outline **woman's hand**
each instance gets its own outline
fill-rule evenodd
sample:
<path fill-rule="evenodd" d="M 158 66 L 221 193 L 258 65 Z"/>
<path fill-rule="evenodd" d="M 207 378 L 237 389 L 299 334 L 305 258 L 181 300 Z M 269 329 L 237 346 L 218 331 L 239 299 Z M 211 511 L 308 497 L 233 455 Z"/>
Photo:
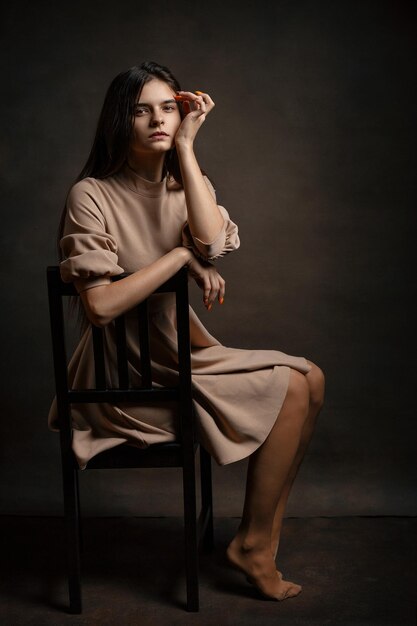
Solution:
<path fill-rule="evenodd" d="M 199 91 L 195 92 L 179 91 L 175 97 L 176 101 L 183 104 L 182 105 L 185 116 L 176 134 L 175 139 L 176 146 L 179 147 L 190 145 L 192 146 L 197 133 L 206 118 L 207 114 L 214 108 L 215 104 L 209 95 Z"/>
<path fill-rule="evenodd" d="M 214 265 L 208 262 L 198 260 L 192 252 L 190 258 L 187 264 L 189 274 L 194 278 L 197 284 L 203 291 L 203 302 L 209 312 L 211 309 L 213 304 L 217 297 L 220 304 L 223 304 L 225 293 L 225 281 L 218 272 Z"/>

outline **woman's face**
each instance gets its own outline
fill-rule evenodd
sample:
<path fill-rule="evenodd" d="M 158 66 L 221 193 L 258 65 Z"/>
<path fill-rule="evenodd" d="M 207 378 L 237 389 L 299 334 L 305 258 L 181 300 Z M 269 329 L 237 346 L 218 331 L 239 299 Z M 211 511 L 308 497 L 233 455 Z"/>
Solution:
<path fill-rule="evenodd" d="M 166 152 L 174 146 L 175 135 L 181 123 L 181 118 L 177 103 L 174 98 L 175 93 L 168 84 L 158 79 L 153 79 L 145 84 L 135 106 L 135 114 L 130 149 L 136 156 L 144 157 Z"/>

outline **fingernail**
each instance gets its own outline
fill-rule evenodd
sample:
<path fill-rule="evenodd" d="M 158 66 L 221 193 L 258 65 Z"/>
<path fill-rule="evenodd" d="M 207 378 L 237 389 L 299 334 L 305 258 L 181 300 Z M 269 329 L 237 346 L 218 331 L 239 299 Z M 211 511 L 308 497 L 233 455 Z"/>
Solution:
<path fill-rule="evenodd" d="M 209 312 L 211 310 L 212 306 L 212 304 L 209 304 L 207 308 Z"/>
<path fill-rule="evenodd" d="M 219 299 L 219 303 L 222 304 L 224 303 L 224 298 L 222 297 Z"/>
<path fill-rule="evenodd" d="M 183 98 L 183 96 L 179 95 L 174 95 L 174 99 L 177 100 L 182 100 Z"/>
<path fill-rule="evenodd" d="M 196 89 L 195 94 L 199 95 L 203 95 L 203 92 L 198 90 L 197 91 Z"/>

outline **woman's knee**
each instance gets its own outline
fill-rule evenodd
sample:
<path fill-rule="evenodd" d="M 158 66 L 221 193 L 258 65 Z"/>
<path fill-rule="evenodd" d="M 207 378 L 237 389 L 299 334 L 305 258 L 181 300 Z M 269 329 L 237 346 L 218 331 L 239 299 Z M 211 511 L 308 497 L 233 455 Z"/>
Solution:
<path fill-rule="evenodd" d="M 296 370 L 291 369 L 286 398 L 287 402 L 292 404 L 293 407 L 299 410 L 300 414 L 307 414 L 310 400 L 310 391 L 308 383 L 304 374 L 301 373 Z"/>
<path fill-rule="evenodd" d="M 319 366 L 309 361 L 307 362 L 311 366 L 311 370 L 307 373 L 306 378 L 309 388 L 310 404 L 320 409 L 324 402 L 325 382 L 325 377 L 323 372 Z"/>

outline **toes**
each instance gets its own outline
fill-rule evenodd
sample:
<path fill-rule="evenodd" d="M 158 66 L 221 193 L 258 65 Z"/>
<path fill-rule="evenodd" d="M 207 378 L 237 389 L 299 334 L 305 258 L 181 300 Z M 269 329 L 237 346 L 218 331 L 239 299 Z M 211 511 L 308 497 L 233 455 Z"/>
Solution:
<path fill-rule="evenodd" d="M 301 585 L 291 584 L 285 592 L 281 600 L 287 599 L 298 596 L 302 589 Z"/>

